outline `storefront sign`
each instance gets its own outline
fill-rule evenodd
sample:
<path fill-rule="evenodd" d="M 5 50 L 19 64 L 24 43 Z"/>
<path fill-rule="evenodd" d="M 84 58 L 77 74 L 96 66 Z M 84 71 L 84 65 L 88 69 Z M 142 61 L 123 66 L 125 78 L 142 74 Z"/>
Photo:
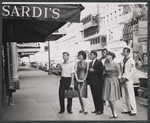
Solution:
<path fill-rule="evenodd" d="M 140 25 L 137 24 L 133 25 L 133 31 L 136 35 L 137 34 L 139 30 L 139 26 Z"/>
<path fill-rule="evenodd" d="M 3 5 L 2 8 L 2 15 L 8 17 L 6 16 L 17 17 L 27 17 L 32 18 L 30 17 L 35 18 L 41 18 L 39 17 L 48 18 L 56 19 L 60 18 L 60 9 L 58 8 L 53 8 L 41 6 L 34 5 L 36 6 L 24 5 Z"/>
<path fill-rule="evenodd" d="M 133 30 L 133 25 L 132 27 L 131 23 L 128 23 L 124 25 L 123 33 L 123 37 L 124 41 L 132 40 L 133 38 L 133 32 L 132 34 Z"/>
<path fill-rule="evenodd" d="M 65 22 L 68 21 L 72 22 L 72 21 L 76 22 L 75 20 L 79 20 L 80 18 L 80 14 L 79 14 L 83 8 L 83 6 L 81 7 L 82 6 L 75 4 L 77 5 L 67 4 L 9 4 L 5 3 L 7 4 L 2 4 L 2 15 L 3 19 L 23 19 L 32 20 L 30 19 L 38 20 L 42 20 L 61 21 Z M 76 19 L 74 20 L 74 16 Z M 71 16 L 73 18 L 70 18 Z"/>

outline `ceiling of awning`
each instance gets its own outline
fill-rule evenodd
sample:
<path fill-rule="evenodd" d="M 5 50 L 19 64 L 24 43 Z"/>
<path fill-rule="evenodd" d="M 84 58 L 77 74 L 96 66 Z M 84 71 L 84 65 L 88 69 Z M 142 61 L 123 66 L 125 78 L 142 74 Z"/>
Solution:
<path fill-rule="evenodd" d="M 51 36 L 50 35 L 61 27 L 68 22 L 80 22 L 80 13 L 83 9 L 84 8 L 82 5 L 72 4 L 56 4 L 36 5 L 21 4 L 17 5 L 11 4 L 4 4 L 6 5 L 1 5 L 3 6 L 2 15 L 3 18 L 2 23 L 3 29 L 3 40 L 9 42 L 19 42 L 17 43 L 26 42 L 45 42 L 46 36 L 48 40 Z M 33 17 L 41 14 L 37 13 L 40 10 L 42 13 L 45 12 L 46 8 L 50 9 L 58 8 L 60 11 L 59 15 L 60 14 L 59 18 L 52 18 L 47 12 L 47 15 L 45 14 L 38 17 Z M 24 13 L 27 12 L 27 10 L 28 10 L 32 10 L 23 16 L 22 8 L 24 5 Z M 37 10 L 36 12 L 34 7 L 35 7 L 36 6 Z M 53 17 L 57 17 L 56 15 L 53 15 Z M 25 8 L 29 8 L 26 10 L 25 9 Z M 59 35 L 60 37 L 63 35 Z M 34 10 L 35 12 L 35 13 L 33 12 Z M 47 16 L 47 18 L 44 17 Z"/>

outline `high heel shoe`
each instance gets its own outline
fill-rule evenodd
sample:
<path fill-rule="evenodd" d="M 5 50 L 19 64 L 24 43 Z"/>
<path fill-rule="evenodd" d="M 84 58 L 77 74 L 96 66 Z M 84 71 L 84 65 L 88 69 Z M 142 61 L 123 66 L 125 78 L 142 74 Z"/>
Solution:
<path fill-rule="evenodd" d="M 85 112 L 84 110 L 84 114 L 88 114 L 88 113 L 87 109 Z"/>
<path fill-rule="evenodd" d="M 118 115 L 114 116 L 115 119 L 119 118 L 118 117 Z"/>
<path fill-rule="evenodd" d="M 81 113 L 85 112 L 84 111 L 84 109 L 82 109 L 78 112 Z"/>
<path fill-rule="evenodd" d="M 108 118 L 113 118 L 117 119 L 119 117 L 116 115 L 117 116 L 113 115 L 110 117 Z"/>

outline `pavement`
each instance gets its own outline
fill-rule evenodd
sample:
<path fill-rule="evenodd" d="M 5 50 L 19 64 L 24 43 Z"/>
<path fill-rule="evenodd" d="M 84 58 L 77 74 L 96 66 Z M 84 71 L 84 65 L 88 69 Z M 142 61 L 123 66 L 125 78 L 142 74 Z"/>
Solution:
<path fill-rule="evenodd" d="M 16 90 L 16 91 L 13 95 L 13 101 L 14 105 L 7 105 L 2 108 L 2 121 L 147 121 L 148 117 L 148 107 L 140 104 L 137 101 L 137 115 L 133 116 L 129 116 L 128 114 L 121 114 L 121 111 L 123 111 L 122 104 L 122 100 L 116 101 L 116 111 L 118 115 L 118 119 L 111 119 L 108 117 L 112 114 L 111 113 L 110 107 L 108 107 L 108 101 L 104 107 L 104 114 L 100 115 L 96 115 L 92 113 L 91 113 L 94 109 L 93 101 L 90 89 L 88 85 L 88 97 L 86 101 L 86 102 L 88 113 L 87 115 L 80 113 L 79 114 L 80 106 L 78 98 L 74 98 L 73 100 L 73 104 L 72 108 L 73 114 L 69 114 L 66 112 L 62 114 L 58 114 L 60 108 L 59 107 L 58 90 L 60 77 L 55 75 L 48 75 L 48 73 L 40 70 L 38 70 L 24 66 L 25 67 L 19 67 L 19 69 L 20 89 Z"/>

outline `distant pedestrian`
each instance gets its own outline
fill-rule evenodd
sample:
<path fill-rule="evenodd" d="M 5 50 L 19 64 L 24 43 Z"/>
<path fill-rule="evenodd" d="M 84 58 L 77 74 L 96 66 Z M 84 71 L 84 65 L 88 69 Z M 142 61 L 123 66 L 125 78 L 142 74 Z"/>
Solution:
<path fill-rule="evenodd" d="M 139 58 L 136 63 L 137 64 L 137 68 L 140 70 L 142 65 L 142 61 L 141 58 Z"/>
<path fill-rule="evenodd" d="M 63 52 L 63 56 L 64 62 L 60 64 L 61 74 L 60 84 L 59 89 L 59 97 L 60 109 L 59 113 L 64 113 L 65 109 L 64 94 L 66 89 L 68 91 L 70 87 L 73 88 L 74 88 L 74 68 L 73 64 L 70 63 L 69 58 L 69 53 L 67 52 Z M 73 113 L 72 110 L 72 98 L 68 98 L 68 100 L 67 109 L 68 113 L 72 114 Z"/>
<path fill-rule="evenodd" d="M 143 63 L 144 65 L 148 65 L 148 58 L 147 53 L 143 53 Z"/>
<path fill-rule="evenodd" d="M 88 72 L 89 64 L 85 61 L 86 57 L 86 53 L 83 51 L 79 51 L 78 53 L 78 57 L 80 61 L 79 60 L 75 66 L 75 79 L 76 79 L 75 83 L 75 87 L 77 87 L 77 89 L 79 92 L 79 99 L 81 107 L 81 110 L 78 112 L 81 113 L 87 114 L 88 112 L 86 108 L 86 104 L 87 92 L 87 80 L 86 82 Z"/>
<path fill-rule="evenodd" d="M 108 61 L 108 63 L 107 61 L 104 65 L 105 73 L 105 79 L 103 89 L 103 97 L 102 95 L 103 100 L 107 100 L 108 101 L 112 112 L 112 116 L 109 118 L 118 118 L 118 116 L 115 110 L 115 101 L 120 100 L 120 90 L 118 78 L 120 74 L 120 69 L 118 64 L 114 61 L 115 55 L 113 52 L 107 52 L 106 57 Z"/>
<path fill-rule="evenodd" d="M 91 51 L 90 56 L 90 57 L 92 61 L 91 63 L 90 61 L 89 67 L 88 78 L 87 76 L 88 83 L 90 86 L 91 90 L 94 103 L 95 110 L 91 113 L 96 113 L 96 115 L 98 115 L 103 114 L 103 110 L 104 110 L 102 97 L 103 79 L 103 65 L 101 61 L 97 60 L 97 52 L 93 51 Z"/>
<path fill-rule="evenodd" d="M 102 56 L 99 60 L 103 63 L 103 67 L 104 65 L 108 60 L 107 58 L 106 60 L 106 55 L 108 51 L 105 47 L 103 50 L 102 48 Z M 105 76 L 104 72 L 105 72 L 104 70 L 103 75 L 103 83 L 104 85 Z M 106 105 L 106 100 L 103 100 L 103 104 Z"/>
<path fill-rule="evenodd" d="M 121 87 L 122 93 L 122 97 L 123 107 L 124 111 L 121 113 L 126 114 L 130 114 L 128 115 L 133 116 L 137 114 L 137 110 L 136 105 L 135 95 L 133 85 L 133 81 L 132 77 L 134 73 L 135 69 L 135 60 L 134 62 L 133 58 L 129 57 L 130 51 L 130 49 L 126 47 L 123 50 L 124 59 L 123 60 L 121 63 L 122 72 L 122 76 L 121 80 L 122 84 Z"/>

